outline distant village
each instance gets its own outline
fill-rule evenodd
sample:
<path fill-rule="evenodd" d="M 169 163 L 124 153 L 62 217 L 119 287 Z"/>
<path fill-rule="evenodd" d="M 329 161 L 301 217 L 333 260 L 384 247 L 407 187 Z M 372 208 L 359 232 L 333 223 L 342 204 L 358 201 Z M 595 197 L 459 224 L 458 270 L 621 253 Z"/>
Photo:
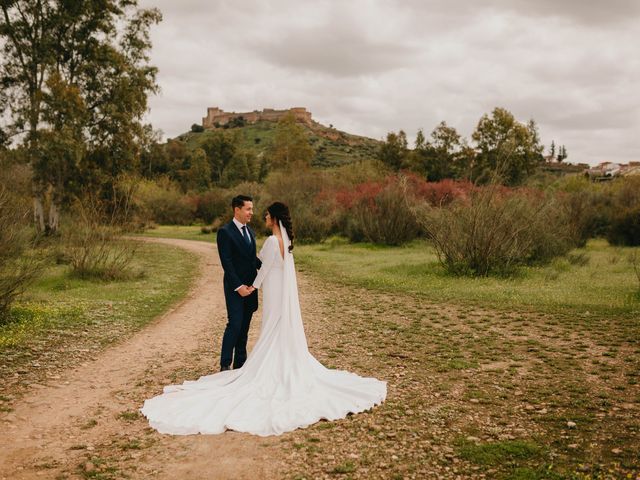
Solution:
<path fill-rule="evenodd" d="M 595 181 L 603 181 L 610 180 L 617 177 L 640 175 L 640 161 L 632 161 L 626 164 L 610 162 L 603 162 L 593 167 L 587 169 L 584 174 Z"/>

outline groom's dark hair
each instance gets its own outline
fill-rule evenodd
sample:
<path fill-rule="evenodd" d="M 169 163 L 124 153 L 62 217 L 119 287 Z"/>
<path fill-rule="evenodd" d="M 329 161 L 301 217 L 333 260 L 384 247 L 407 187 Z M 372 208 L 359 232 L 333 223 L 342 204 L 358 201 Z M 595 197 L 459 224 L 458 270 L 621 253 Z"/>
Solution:
<path fill-rule="evenodd" d="M 248 201 L 253 201 L 252 197 L 244 195 L 238 195 L 234 197 L 233 198 L 231 204 L 232 208 L 237 208 L 235 207 L 241 208 L 243 207 L 245 202 Z"/>

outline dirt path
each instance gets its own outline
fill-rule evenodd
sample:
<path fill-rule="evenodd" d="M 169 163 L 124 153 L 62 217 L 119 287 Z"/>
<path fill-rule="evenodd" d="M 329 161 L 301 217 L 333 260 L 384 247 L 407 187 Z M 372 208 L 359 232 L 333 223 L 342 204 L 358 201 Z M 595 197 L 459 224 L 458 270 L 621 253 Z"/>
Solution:
<path fill-rule="evenodd" d="M 209 243 L 172 239 L 145 239 L 184 248 L 201 256 L 200 275 L 187 298 L 133 337 L 99 354 L 95 360 L 69 370 L 53 383 L 38 386 L 17 403 L 14 410 L 0 415 L 3 433 L 0 437 L 0 479 L 64 478 L 112 478 L 233 479 L 278 478 L 280 465 L 277 453 L 278 437 L 263 438 L 232 432 L 214 436 L 192 436 L 178 437 L 161 435 L 148 427 L 145 419 L 136 413 L 144 399 L 160 393 L 164 384 L 181 382 L 216 370 L 221 337 L 227 319 L 222 291 L 222 273 L 215 247 Z M 256 312 L 248 344 L 251 348 L 259 331 L 260 312 Z"/>

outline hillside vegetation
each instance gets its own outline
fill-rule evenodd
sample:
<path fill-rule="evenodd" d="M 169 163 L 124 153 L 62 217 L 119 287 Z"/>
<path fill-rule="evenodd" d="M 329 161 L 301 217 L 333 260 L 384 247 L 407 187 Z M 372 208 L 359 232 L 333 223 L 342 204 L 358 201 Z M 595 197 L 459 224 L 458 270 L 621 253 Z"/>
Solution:
<path fill-rule="evenodd" d="M 299 124 L 308 136 L 309 142 L 315 151 L 315 156 L 312 160 L 312 166 L 319 167 L 330 167 L 343 165 L 356 161 L 375 158 L 382 142 L 371 138 L 351 134 L 314 122 L 311 126 Z M 274 140 L 278 123 L 269 121 L 260 121 L 255 123 L 228 129 L 239 134 L 239 145 L 241 149 L 251 151 L 260 157 L 266 154 Z M 178 139 L 184 141 L 190 151 L 200 148 L 204 145 L 206 141 L 216 135 L 216 130 L 206 130 L 202 132 L 188 132 L 180 135 Z"/>

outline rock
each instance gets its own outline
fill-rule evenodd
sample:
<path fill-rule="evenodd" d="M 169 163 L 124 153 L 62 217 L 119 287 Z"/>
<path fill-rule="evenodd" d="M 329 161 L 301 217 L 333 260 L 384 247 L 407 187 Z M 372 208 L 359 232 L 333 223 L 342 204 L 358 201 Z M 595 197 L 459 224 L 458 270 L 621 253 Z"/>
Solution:
<path fill-rule="evenodd" d="M 84 470 L 88 473 L 96 471 L 95 470 L 95 465 L 91 462 L 86 462 L 84 466 Z"/>
<path fill-rule="evenodd" d="M 573 443 L 575 444 L 570 444 L 569 443 L 568 448 L 572 449 L 576 449 L 578 448 L 578 444 Z"/>
<path fill-rule="evenodd" d="M 611 450 L 612 453 L 616 455 L 618 455 L 622 454 L 622 450 L 619 448 L 615 448 Z"/>
<path fill-rule="evenodd" d="M 567 421 L 566 426 L 571 429 L 575 429 L 577 426 L 575 422 L 571 421 Z"/>

